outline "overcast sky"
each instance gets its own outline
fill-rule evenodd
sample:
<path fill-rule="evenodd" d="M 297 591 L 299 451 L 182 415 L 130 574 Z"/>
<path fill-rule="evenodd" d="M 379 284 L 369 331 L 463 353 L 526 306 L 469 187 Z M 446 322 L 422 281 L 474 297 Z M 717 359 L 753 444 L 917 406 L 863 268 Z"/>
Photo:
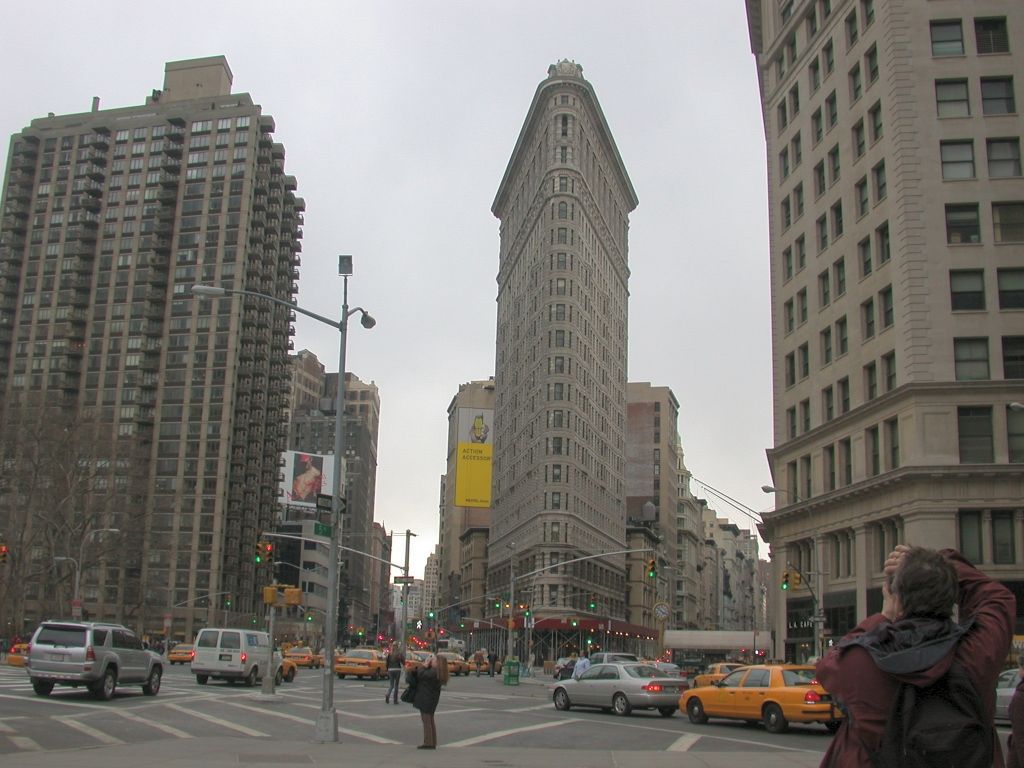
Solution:
<path fill-rule="evenodd" d="M 101 98 L 101 109 L 137 105 L 163 84 L 164 62 L 224 54 L 234 74 L 234 93 L 248 92 L 276 122 L 276 139 L 286 145 L 286 166 L 307 204 L 298 303 L 330 318 L 340 315 L 341 291 L 336 254 L 354 255 L 349 302 L 369 309 L 379 322 L 370 332 L 353 323 L 348 339 L 347 370 L 380 387 L 381 423 L 375 519 L 391 530 L 413 529 L 412 570 L 418 577 L 437 540 L 440 477 L 445 470 L 447 407 L 461 383 L 494 375 L 498 223 L 489 210 L 534 93 L 550 64 L 564 58 L 575 60 L 593 85 L 640 202 L 630 219 L 629 379 L 671 387 L 680 403 L 679 427 L 687 466 L 698 479 L 759 512 L 773 503 L 759 488 L 770 480 L 765 452 L 772 440 L 769 283 L 764 139 L 743 0 L 565 0 L 555 3 L 532 0 L 245 2 L 86 3 L 41 0 L 4 5 L 0 66 L 0 133 L 8 137 L 37 117 L 88 111 L 93 95 Z M 300 317 L 295 348 L 313 350 L 330 370 L 337 370 L 338 332 Z M 746 529 L 752 520 L 707 492 L 711 505 Z"/>

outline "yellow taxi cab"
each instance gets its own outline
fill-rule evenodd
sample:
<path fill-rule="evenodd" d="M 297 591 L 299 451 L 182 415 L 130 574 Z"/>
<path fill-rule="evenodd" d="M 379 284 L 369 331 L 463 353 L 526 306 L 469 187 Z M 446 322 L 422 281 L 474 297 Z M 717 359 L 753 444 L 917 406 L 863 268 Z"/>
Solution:
<path fill-rule="evenodd" d="M 168 661 L 171 665 L 178 664 L 190 664 L 195 655 L 194 645 L 186 643 L 177 643 L 167 654 Z"/>
<path fill-rule="evenodd" d="M 470 667 L 469 663 L 465 661 L 462 655 L 453 651 L 439 651 L 436 656 L 443 657 L 447 660 L 449 672 L 450 676 L 468 675 L 470 671 Z"/>
<path fill-rule="evenodd" d="M 691 723 L 705 724 L 709 717 L 745 720 L 752 723 L 761 722 L 769 733 L 784 733 L 791 723 L 819 723 L 825 725 L 829 732 L 837 730 L 843 716 L 832 698 L 816 680 L 814 666 L 789 664 L 771 664 L 742 667 L 709 686 L 694 688 L 684 692 L 680 699 L 680 708 L 688 714 Z"/>
<path fill-rule="evenodd" d="M 284 652 L 284 658 L 291 661 L 298 667 L 321 668 L 323 656 L 315 653 L 307 646 L 293 646 Z"/>
<path fill-rule="evenodd" d="M 709 665 L 704 671 L 695 677 L 692 687 L 704 687 L 724 678 L 728 674 L 744 666 L 743 664 L 737 663 L 714 663 Z"/>
<path fill-rule="evenodd" d="M 7 665 L 17 667 L 24 667 L 29 651 L 29 643 L 19 643 L 11 646 L 8 652 L 7 659 Z"/>
<path fill-rule="evenodd" d="M 282 681 L 290 683 L 294 681 L 297 673 L 297 666 L 295 662 L 287 657 L 283 657 L 281 666 L 278 671 L 278 674 L 275 680 L 276 684 L 280 685 Z"/>
<path fill-rule="evenodd" d="M 362 678 L 368 677 L 375 680 L 381 679 L 386 676 L 386 660 L 381 650 L 370 648 L 358 648 L 348 650 L 335 657 L 334 671 L 339 679 L 343 679 L 347 675 Z"/>
<path fill-rule="evenodd" d="M 427 651 L 421 651 L 411 650 L 406 653 L 405 669 L 406 671 L 422 667 L 431 654 Z"/>

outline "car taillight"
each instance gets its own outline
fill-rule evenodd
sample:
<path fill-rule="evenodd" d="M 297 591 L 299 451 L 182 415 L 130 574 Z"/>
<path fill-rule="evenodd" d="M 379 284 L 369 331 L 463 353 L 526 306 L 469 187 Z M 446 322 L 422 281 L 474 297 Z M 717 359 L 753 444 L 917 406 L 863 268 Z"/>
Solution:
<path fill-rule="evenodd" d="M 195 656 L 195 651 L 193 650 L 189 652 L 190 661 L 191 660 L 193 660 Z"/>
<path fill-rule="evenodd" d="M 642 690 L 646 692 L 660 692 L 664 689 L 660 684 L 654 683 L 650 683 L 643 686 Z"/>
<path fill-rule="evenodd" d="M 805 693 L 804 700 L 804 704 L 818 704 L 822 702 L 822 698 L 816 691 L 810 690 Z"/>
<path fill-rule="evenodd" d="M 247 653 L 243 652 L 240 655 L 240 662 L 245 663 L 247 659 Z"/>
<path fill-rule="evenodd" d="M 91 646 L 87 646 L 85 654 L 85 661 L 95 661 L 95 657 L 94 648 Z"/>

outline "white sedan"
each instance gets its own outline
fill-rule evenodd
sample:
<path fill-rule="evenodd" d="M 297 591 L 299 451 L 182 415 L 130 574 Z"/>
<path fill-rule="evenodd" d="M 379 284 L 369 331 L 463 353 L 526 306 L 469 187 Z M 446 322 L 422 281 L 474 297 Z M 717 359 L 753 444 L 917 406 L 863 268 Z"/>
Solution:
<path fill-rule="evenodd" d="M 597 707 L 621 715 L 628 715 L 635 709 L 656 709 L 664 717 L 672 717 L 678 709 L 679 696 L 686 688 L 686 681 L 678 677 L 670 677 L 656 667 L 642 663 L 609 663 L 593 665 L 577 679 L 562 680 L 552 686 L 555 709 L 566 711 L 575 706 Z"/>

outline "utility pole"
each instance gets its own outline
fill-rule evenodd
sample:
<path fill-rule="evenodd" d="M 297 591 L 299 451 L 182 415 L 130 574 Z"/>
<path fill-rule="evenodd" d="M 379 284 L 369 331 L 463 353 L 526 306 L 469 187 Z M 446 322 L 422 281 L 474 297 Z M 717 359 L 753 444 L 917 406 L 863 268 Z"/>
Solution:
<path fill-rule="evenodd" d="M 515 586 L 515 541 L 508 545 L 511 550 L 510 563 L 510 583 L 509 604 L 508 635 L 507 660 L 514 657 L 514 646 Z"/>
<path fill-rule="evenodd" d="M 268 695 L 273 695 L 275 692 L 275 682 L 276 670 L 274 667 L 274 627 L 276 608 L 276 603 L 270 603 L 267 607 L 267 625 L 269 638 L 267 662 L 263 675 L 261 685 L 261 694 Z M 275 584 L 274 589 L 276 602 L 276 593 L 277 589 Z M 333 660 L 331 666 L 333 669 Z"/>
<path fill-rule="evenodd" d="M 405 635 L 408 611 L 409 567 L 411 537 L 416 535 L 408 528 L 405 533 L 406 540 L 405 551 L 405 556 L 403 570 L 404 579 L 402 587 L 401 612 L 400 610 L 401 617 L 399 625 L 396 629 L 396 636 L 398 640 L 399 647 L 404 650 L 405 642 Z"/>

